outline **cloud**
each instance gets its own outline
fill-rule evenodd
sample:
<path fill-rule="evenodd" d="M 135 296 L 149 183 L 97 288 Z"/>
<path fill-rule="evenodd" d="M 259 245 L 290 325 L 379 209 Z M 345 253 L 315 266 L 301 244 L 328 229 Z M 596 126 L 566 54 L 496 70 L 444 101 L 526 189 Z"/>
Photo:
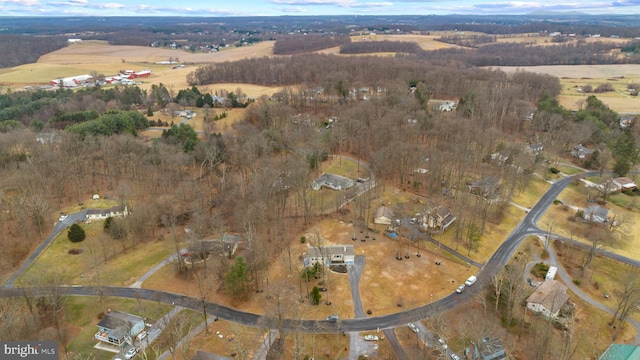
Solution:
<path fill-rule="evenodd" d="M 294 7 L 289 7 L 279 8 L 278 10 L 285 13 L 304 13 L 308 11 L 308 10 L 302 7 L 298 6 Z"/>
<path fill-rule="evenodd" d="M 347 6 L 347 5 L 355 2 L 355 0 L 271 0 L 272 3 L 282 5 L 298 5 L 307 6 L 311 5 L 338 6 Z"/>
<path fill-rule="evenodd" d="M 0 4 L 10 4 L 14 5 L 31 6 L 35 6 L 39 5 L 39 1 L 37 0 L 0 0 Z"/>

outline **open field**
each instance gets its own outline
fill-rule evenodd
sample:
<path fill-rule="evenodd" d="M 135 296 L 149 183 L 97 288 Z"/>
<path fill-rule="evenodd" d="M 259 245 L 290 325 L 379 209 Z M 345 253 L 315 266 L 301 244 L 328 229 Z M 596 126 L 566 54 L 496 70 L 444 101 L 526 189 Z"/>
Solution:
<path fill-rule="evenodd" d="M 595 95 L 609 107 L 618 112 L 640 113 L 640 97 L 630 96 L 626 90 L 627 83 L 640 83 L 640 65 L 632 64 L 621 64 L 619 65 L 578 65 L 572 66 L 568 65 L 548 66 L 502 67 L 497 68 L 508 73 L 518 71 L 526 71 L 550 75 L 561 78 L 562 92 L 558 99 L 562 105 L 571 110 L 578 110 L 589 95 Z M 591 84 L 594 88 L 603 83 L 611 83 L 616 91 L 598 94 L 587 94 L 578 92 L 577 89 L 587 84 Z"/>

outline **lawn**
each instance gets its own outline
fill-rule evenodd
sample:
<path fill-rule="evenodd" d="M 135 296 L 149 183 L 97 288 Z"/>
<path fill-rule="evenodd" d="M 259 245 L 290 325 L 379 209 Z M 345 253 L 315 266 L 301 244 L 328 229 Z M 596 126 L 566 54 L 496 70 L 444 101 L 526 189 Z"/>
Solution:
<path fill-rule="evenodd" d="M 551 184 L 538 177 L 532 177 L 524 191 L 516 194 L 512 198 L 512 202 L 525 207 L 530 208 L 534 206 L 545 192 L 547 191 Z"/>
<path fill-rule="evenodd" d="M 171 307 L 164 304 L 150 301 L 105 297 L 104 310 L 98 297 L 79 297 L 71 296 L 65 297 L 63 301 L 65 320 L 68 324 L 68 330 L 73 335 L 72 339 L 68 345 L 68 350 L 75 354 L 81 354 L 81 358 L 86 359 L 95 358 L 96 360 L 105 359 L 103 360 L 112 359 L 114 354 L 109 352 L 95 349 L 93 347 L 97 342 L 94 338 L 97 328 L 96 326 L 99 321 L 99 315 L 107 309 L 116 310 L 131 313 L 148 319 L 148 322 L 154 322 L 169 311 Z"/>
<path fill-rule="evenodd" d="M 331 156 L 327 161 L 321 163 L 321 168 L 323 173 L 333 174 L 343 176 L 355 180 L 361 177 L 366 178 L 370 177 L 369 171 L 365 168 L 359 165 L 359 163 L 350 159 L 343 157 L 339 155 Z"/>
<path fill-rule="evenodd" d="M 131 248 L 131 244 L 128 240 L 129 248 L 124 253 L 121 241 L 111 240 L 102 230 L 103 223 L 99 220 L 88 224 L 81 224 L 88 237 L 81 243 L 71 243 L 67 237 L 67 231 L 63 231 L 43 252 L 31 267 L 25 272 L 21 278 L 26 279 L 37 279 L 41 274 L 55 272 L 58 283 L 63 284 L 96 285 L 98 280 L 96 271 L 100 270 L 100 283 L 105 284 L 119 286 L 131 284 L 153 266 L 167 257 L 172 253 L 171 247 L 167 241 L 157 241 L 149 243 L 138 244 L 135 248 Z M 68 252 L 73 249 L 80 249 L 82 253 L 74 255 Z"/>

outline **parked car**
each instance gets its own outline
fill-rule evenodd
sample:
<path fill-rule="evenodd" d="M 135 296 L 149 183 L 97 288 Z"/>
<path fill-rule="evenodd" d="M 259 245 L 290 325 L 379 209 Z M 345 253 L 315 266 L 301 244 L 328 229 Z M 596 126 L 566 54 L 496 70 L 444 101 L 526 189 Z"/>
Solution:
<path fill-rule="evenodd" d="M 412 226 L 413 225 L 417 222 L 417 218 L 413 217 L 415 218 L 411 218 L 409 222 Z"/>
<path fill-rule="evenodd" d="M 419 328 L 413 323 L 408 323 L 407 326 L 415 333 L 419 333 Z"/>
<path fill-rule="evenodd" d="M 378 336 L 372 335 L 365 335 L 364 338 L 367 341 L 378 341 Z"/>
<path fill-rule="evenodd" d="M 460 285 L 456 290 L 456 294 L 457 293 L 459 294 L 463 292 L 465 288 L 465 284 Z"/>
<path fill-rule="evenodd" d="M 438 341 L 440 345 L 441 345 L 443 349 L 447 349 L 448 347 L 448 346 L 445 340 L 441 338 L 439 338 Z"/>
<path fill-rule="evenodd" d="M 457 354 L 453 353 L 451 355 L 451 359 L 454 360 L 461 360 L 461 359 Z"/>
<path fill-rule="evenodd" d="M 339 320 L 339 316 L 335 315 L 331 315 L 326 318 L 327 321 L 334 322 L 338 322 Z"/>
<path fill-rule="evenodd" d="M 537 282 L 530 278 L 527 278 L 527 281 L 530 286 L 536 287 L 538 285 Z"/>
<path fill-rule="evenodd" d="M 476 276 L 470 276 L 465 283 L 466 286 L 470 286 L 474 284 L 475 283 L 477 279 Z"/>
<path fill-rule="evenodd" d="M 141 332 L 136 336 L 139 341 L 140 341 L 147 337 L 148 333 L 147 332 L 143 330 L 142 332 Z"/>
<path fill-rule="evenodd" d="M 399 226 L 400 225 L 402 225 L 402 220 L 400 219 L 396 219 L 395 222 L 395 224 Z"/>
<path fill-rule="evenodd" d="M 68 217 L 68 215 L 64 214 L 62 215 L 61 215 L 58 221 L 62 222 L 63 221 L 67 219 Z"/>
<path fill-rule="evenodd" d="M 137 348 L 133 347 L 132 346 L 125 354 L 125 359 L 129 360 L 136 356 L 138 351 Z"/>

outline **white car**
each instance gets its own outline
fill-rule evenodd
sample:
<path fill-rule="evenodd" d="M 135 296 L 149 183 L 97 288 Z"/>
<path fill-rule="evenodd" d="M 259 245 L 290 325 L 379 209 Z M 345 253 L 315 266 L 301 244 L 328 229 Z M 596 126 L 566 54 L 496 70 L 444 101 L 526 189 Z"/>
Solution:
<path fill-rule="evenodd" d="M 137 352 L 138 352 L 137 348 L 133 347 L 132 346 L 125 354 L 125 359 L 129 360 L 136 356 Z"/>
<path fill-rule="evenodd" d="M 378 340 L 378 336 L 372 335 L 365 335 L 364 338 L 364 340 L 369 341 L 376 341 Z"/>
<path fill-rule="evenodd" d="M 58 221 L 61 222 L 67 219 L 68 217 L 68 215 L 64 214 L 62 215 L 61 215 Z"/>
<path fill-rule="evenodd" d="M 139 341 L 141 341 L 145 338 L 146 338 L 148 334 L 147 333 L 147 332 L 143 330 L 142 332 L 141 332 L 136 336 Z"/>
<path fill-rule="evenodd" d="M 419 333 L 419 328 L 413 323 L 408 323 L 407 326 L 415 333 Z"/>
<path fill-rule="evenodd" d="M 461 360 L 461 359 L 457 354 L 453 353 L 452 355 L 451 353 L 451 359 L 454 360 Z"/>
<path fill-rule="evenodd" d="M 465 283 L 466 286 L 470 286 L 474 284 L 475 283 L 477 279 L 476 276 L 470 276 Z"/>
<path fill-rule="evenodd" d="M 465 284 L 460 285 L 456 290 L 456 294 L 457 293 L 459 294 L 463 292 L 465 288 Z"/>
<path fill-rule="evenodd" d="M 439 344 L 441 345 L 443 349 L 447 349 L 448 347 L 448 346 L 445 340 L 441 338 L 439 339 L 438 340 Z"/>

